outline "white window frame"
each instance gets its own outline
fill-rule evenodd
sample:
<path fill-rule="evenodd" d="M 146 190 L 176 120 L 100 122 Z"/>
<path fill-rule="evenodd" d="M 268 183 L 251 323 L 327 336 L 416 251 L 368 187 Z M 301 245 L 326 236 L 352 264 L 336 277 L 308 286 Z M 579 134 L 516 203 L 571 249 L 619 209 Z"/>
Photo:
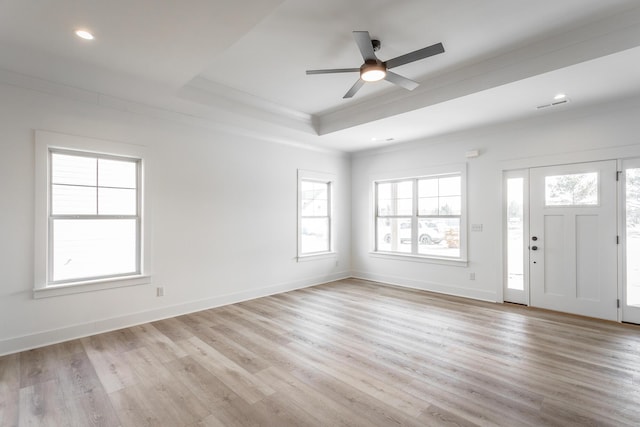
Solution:
<path fill-rule="evenodd" d="M 371 214 L 370 227 L 370 256 L 390 259 L 450 265 L 467 266 L 467 190 L 466 163 L 452 165 L 441 166 L 409 171 L 382 174 L 371 177 L 370 210 Z M 378 217 L 377 194 L 377 183 L 383 183 L 396 182 L 413 180 L 413 210 L 411 215 L 402 217 L 410 218 L 412 222 L 412 235 L 417 234 L 417 221 L 421 218 L 433 216 L 427 215 L 419 215 L 417 200 L 418 190 L 417 183 L 419 179 L 428 178 L 444 177 L 448 176 L 461 176 L 461 208 L 459 238 L 460 242 L 460 257 L 453 257 L 437 256 L 426 254 L 417 254 L 417 239 L 412 239 L 412 253 L 377 251 L 377 221 Z"/>
<path fill-rule="evenodd" d="M 297 259 L 299 262 L 330 257 L 332 258 L 337 256 L 335 248 L 335 213 L 334 206 L 336 182 L 335 174 L 298 169 L 297 183 L 298 187 L 297 208 Z M 329 230 L 329 249 L 325 251 L 309 253 L 302 253 L 302 181 L 313 181 L 323 183 L 328 185 L 328 208 Z"/>
<path fill-rule="evenodd" d="M 148 212 L 149 193 L 147 184 L 148 178 L 148 155 L 144 146 L 135 145 L 37 130 L 35 136 L 35 223 L 34 298 L 40 298 L 95 291 L 119 287 L 147 284 L 151 283 L 150 268 L 150 224 Z M 140 222 L 137 239 L 138 267 L 139 271 L 134 274 L 114 277 L 101 277 L 68 281 L 53 282 L 51 275 L 51 232 L 50 228 L 51 208 L 51 166 L 50 157 L 52 152 L 103 157 L 129 158 L 138 162 L 138 214 Z"/>

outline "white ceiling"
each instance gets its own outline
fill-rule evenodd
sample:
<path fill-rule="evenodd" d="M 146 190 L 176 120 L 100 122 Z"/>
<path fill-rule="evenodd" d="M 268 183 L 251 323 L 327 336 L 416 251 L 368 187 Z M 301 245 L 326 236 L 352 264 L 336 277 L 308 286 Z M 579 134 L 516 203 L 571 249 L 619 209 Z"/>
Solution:
<path fill-rule="evenodd" d="M 122 0 L 98 1 L 60 0 L 0 0 L 0 69 L 201 118 L 208 121 L 220 121 L 239 131 L 254 129 L 259 121 L 271 139 L 345 151 L 355 151 L 392 143 L 408 141 L 476 126 L 610 101 L 618 97 L 640 96 L 640 3 L 636 0 L 539 0 L 534 2 L 507 0 L 187 0 Z M 350 100 L 341 98 L 357 79 L 357 74 L 305 76 L 305 69 L 360 67 L 362 60 L 351 33 L 355 30 L 366 30 L 383 43 L 378 55 L 382 61 L 442 41 L 447 52 L 393 70 L 422 84 L 412 93 L 384 81 L 367 85 Z M 570 103 L 552 109 L 538 110 L 534 106 L 549 103 L 557 92 L 567 93 Z M 81 40 L 72 35 L 75 28 L 87 28 L 97 36 L 93 43 Z"/>

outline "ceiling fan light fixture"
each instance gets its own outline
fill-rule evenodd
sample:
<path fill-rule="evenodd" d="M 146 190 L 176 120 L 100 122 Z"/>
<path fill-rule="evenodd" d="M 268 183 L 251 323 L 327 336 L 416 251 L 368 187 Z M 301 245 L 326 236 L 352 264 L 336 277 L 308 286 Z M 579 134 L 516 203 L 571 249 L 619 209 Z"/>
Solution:
<path fill-rule="evenodd" d="M 382 80 L 386 77 L 386 67 L 382 63 L 378 62 L 374 62 L 372 63 L 366 63 L 361 67 L 360 72 L 360 77 L 363 81 L 370 82 L 374 82 Z"/>

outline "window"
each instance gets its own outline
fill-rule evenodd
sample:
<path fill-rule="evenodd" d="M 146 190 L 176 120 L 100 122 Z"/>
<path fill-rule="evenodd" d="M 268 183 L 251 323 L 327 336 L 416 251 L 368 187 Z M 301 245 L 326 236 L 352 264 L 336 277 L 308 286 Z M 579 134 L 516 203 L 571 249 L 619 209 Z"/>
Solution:
<path fill-rule="evenodd" d="M 378 252 L 443 259 L 463 260 L 465 253 L 463 249 L 464 233 L 463 221 L 464 201 L 463 192 L 464 177 L 462 172 L 456 172 L 374 182 L 375 202 L 375 251 Z"/>
<path fill-rule="evenodd" d="M 299 204 L 298 215 L 299 219 L 298 230 L 298 257 L 326 254 L 333 252 L 333 227 L 332 208 L 333 176 L 326 174 L 299 170 L 298 175 L 299 197 Z"/>
<path fill-rule="evenodd" d="M 598 205 L 598 172 L 585 173 L 553 176 L 545 176 L 545 206 L 594 206 Z"/>
<path fill-rule="evenodd" d="M 50 251 L 49 268 L 49 284 L 53 285 L 68 282 L 109 277 L 134 275 L 140 272 L 138 248 L 138 240 L 140 219 L 138 205 L 139 160 L 95 155 L 90 153 L 49 150 L 51 175 L 49 193 L 50 197 L 49 232 Z"/>
<path fill-rule="evenodd" d="M 529 220 L 529 169 L 524 169 L 503 171 L 503 268 L 503 297 L 504 301 L 522 304 L 529 304 L 529 252 L 528 248 Z"/>
<path fill-rule="evenodd" d="M 640 307 L 640 203 L 640 168 L 634 167 L 625 169 L 625 229 L 626 255 L 625 259 L 626 305 L 631 306 Z"/>
<path fill-rule="evenodd" d="M 144 230 L 147 225 L 143 218 L 143 167 L 142 148 L 46 132 L 36 132 L 36 139 L 36 296 L 49 296 L 144 283 L 149 283 L 148 277 L 142 276 L 148 269 L 148 258 L 145 254 Z"/>
<path fill-rule="evenodd" d="M 507 181 L 506 204 L 506 213 L 507 229 L 506 234 L 507 252 L 507 288 L 522 291 L 524 290 L 525 253 L 524 244 L 524 228 L 525 230 L 524 217 L 525 213 L 524 206 L 524 177 L 508 177 Z"/>

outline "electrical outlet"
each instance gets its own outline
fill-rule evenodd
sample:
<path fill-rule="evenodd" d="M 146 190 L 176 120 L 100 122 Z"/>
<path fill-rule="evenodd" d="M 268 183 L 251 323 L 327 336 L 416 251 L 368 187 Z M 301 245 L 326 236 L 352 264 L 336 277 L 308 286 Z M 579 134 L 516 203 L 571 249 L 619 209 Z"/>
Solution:
<path fill-rule="evenodd" d="M 469 272 L 469 278 L 470 280 L 474 280 L 476 279 L 476 275 L 475 272 L 471 272 L 470 274 Z"/>
<path fill-rule="evenodd" d="M 162 287 L 157 287 L 157 297 L 160 297 L 164 296 L 164 288 Z"/>

